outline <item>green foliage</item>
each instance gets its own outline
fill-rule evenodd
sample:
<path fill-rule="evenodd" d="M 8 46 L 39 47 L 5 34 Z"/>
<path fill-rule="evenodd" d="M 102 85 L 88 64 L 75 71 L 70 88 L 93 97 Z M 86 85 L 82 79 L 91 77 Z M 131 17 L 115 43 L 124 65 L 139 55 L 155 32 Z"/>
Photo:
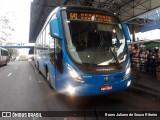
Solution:
<path fill-rule="evenodd" d="M 19 55 L 19 51 L 17 49 L 9 48 L 8 49 L 8 50 L 10 54 L 11 57 L 17 57 Z"/>
<path fill-rule="evenodd" d="M 24 55 L 20 55 L 20 61 L 24 61 L 28 60 L 28 57 Z"/>
<path fill-rule="evenodd" d="M 152 49 L 156 47 L 160 48 L 160 42 L 156 41 L 158 42 L 154 41 L 150 41 L 152 42 L 145 43 L 145 47 L 147 48 L 151 48 Z"/>
<path fill-rule="evenodd" d="M 6 17 L 4 16 L 0 18 L 0 44 L 1 46 L 3 42 L 8 40 L 11 36 L 12 35 L 11 32 L 15 30 L 10 26 L 10 24 L 9 19 Z"/>

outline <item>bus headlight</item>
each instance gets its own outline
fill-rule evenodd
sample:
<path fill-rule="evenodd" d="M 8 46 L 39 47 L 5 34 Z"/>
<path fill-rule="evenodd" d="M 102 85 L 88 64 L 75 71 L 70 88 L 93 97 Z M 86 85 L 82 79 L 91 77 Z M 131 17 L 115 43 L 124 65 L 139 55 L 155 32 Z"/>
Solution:
<path fill-rule="evenodd" d="M 127 79 L 131 72 L 131 68 L 130 65 L 129 65 L 126 70 L 124 77 L 124 79 Z"/>
<path fill-rule="evenodd" d="M 67 89 L 68 93 L 72 94 L 71 95 L 75 93 L 75 89 L 71 86 L 68 86 Z"/>
<path fill-rule="evenodd" d="M 66 65 L 70 75 L 74 81 L 82 83 L 86 82 L 80 77 L 80 76 L 70 65 L 66 63 Z"/>

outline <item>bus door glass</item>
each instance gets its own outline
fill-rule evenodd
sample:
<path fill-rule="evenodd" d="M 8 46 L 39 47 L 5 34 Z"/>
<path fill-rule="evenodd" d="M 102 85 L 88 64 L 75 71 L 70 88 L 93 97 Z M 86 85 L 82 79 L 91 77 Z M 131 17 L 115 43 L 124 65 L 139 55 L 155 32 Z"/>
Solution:
<path fill-rule="evenodd" d="M 54 46 L 54 38 L 51 38 L 49 42 L 50 43 L 49 46 L 49 56 L 52 63 L 54 64 L 55 55 Z"/>
<path fill-rule="evenodd" d="M 61 74 L 63 72 L 63 68 L 62 55 L 62 50 L 61 43 L 60 39 L 56 38 L 55 39 L 55 64 L 57 69 Z"/>
<path fill-rule="evenodd" d="M 57 38 L 51 38 L 50 43 L 49 55 L 51 60 L 52 64 L 54 64 L 57 70 L 58 70 L 61 74 L 63 70 L 62 65 L 62 50 L 60 40 Z"/>

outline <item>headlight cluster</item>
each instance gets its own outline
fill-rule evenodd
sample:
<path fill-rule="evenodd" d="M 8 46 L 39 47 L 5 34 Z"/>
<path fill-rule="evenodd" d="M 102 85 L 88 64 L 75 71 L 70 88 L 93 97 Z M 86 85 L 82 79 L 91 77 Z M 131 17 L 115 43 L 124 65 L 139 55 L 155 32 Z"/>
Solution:
<path fill-rule="evenodd" d="M 127 79 L 129 76 L 131 72 L 131 68 L 130 63 L 126 69 L 125 76 L 124 74 L 124 79 Z"/>
<path fill-rule="evenodd" d="M 71 66 L 71 64 L 70 66 L 67 62 L 66 65 L 66 66 L 68 70 L 70 75 L 74 81 L 82 83 L 86 82 L 80 77 L 80 76 Z"/>

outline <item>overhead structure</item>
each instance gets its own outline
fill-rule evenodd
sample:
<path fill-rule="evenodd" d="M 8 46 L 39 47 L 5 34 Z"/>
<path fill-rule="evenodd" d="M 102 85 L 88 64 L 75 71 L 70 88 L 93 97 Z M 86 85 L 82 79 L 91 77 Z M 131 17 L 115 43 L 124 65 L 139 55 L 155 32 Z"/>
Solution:
<path fill-rule="evenodd" d="M 147 24 L 148 27 L 152 27 L 151 26 L 155 28 L 159 26 L 160 29 L 160 6 L 159 8 L 152 10 L 142 15 L 138 16 L 134 19 L 127 21 L 128 24 L 137 25 L 146 26 Z"/>
<path fill-rule="evenodd" d="M 30 25 L 30 29 L 29 42 L 35 42 L 35 40 L 43 25 L 47 17 L 52 10 L 57 6 L 69 5 L 86 6 L 90 6 L 92 7 L 104 9 L 115 13 L 119 16 L 122 21 L 126 21 L 131 24 L 131 23 L 135 23 L 136 25 L 136 21 L 140 22 L 140 23 L 144 21 L 144 17 L 141 16 L 141 15 L 157 8 L 160 7 L 160 3 L 159 0 L 34 0 L 31 5 L 31 10 Z M 149 21 L 152 19 L 148 19 L 144 22 Z"/>

